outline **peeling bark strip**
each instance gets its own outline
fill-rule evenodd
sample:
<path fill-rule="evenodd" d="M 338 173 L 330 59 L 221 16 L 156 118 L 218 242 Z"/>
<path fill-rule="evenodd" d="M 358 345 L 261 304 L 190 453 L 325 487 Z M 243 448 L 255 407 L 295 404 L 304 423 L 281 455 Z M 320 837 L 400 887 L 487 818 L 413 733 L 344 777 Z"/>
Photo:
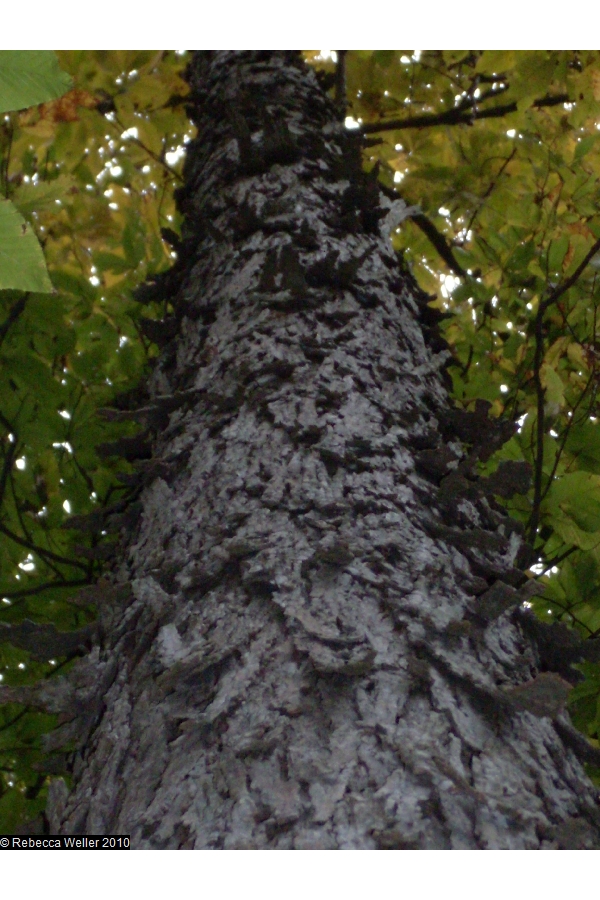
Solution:
<path fill-rule="evenodd" d="M 177 461 L 148 471 L 135 533 L 122 532 L 123 556 L 112 586 L 99 587 L 99 646 L 74 675 L 67 741 L 79 720 L 84 748 L 74 756 L 72 792 L 53 788 L 49 819 L 63 833 L 130 832 L 136 848 L 338 849 L 599 847 L 600 829 L 596 792 L 562 737 L 570 727 L 562 706 L 570 685 L 562 677 L 542 673 L 535 645 L 511 611 L 523 600 L 521 538 L 491 496 L 518 490 L 525 474 L 507 469 L 505 483 L 478 483 L 474 466 L 510 436 L 513 426 L 488 420 L 485 403 L 469 414 L 452 409 L 442 380 L 446 351 L 440 352 L 430 309 L 392 251 L 388 231 L 400 212 L 361 171 L 358 150 L 313 76 L 293 53 L 222 52 L 196 55 L 189 72 L 198 137 L 189 147 L 180 205 L 186 217 L 177 267 L 138 299 L 167 295 L 177 316 L 149 385 L 151 408 L 159 398 L 177 397 L 152 445 L 153 459 Z"/>

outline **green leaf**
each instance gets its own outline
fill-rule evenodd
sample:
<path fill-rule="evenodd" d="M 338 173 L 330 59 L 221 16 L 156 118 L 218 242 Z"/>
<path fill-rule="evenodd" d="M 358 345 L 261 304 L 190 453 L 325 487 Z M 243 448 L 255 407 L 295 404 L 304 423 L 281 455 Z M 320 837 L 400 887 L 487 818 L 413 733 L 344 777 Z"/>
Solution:
<path fill-rule="evenodd" d="M 57 58 L 53 51 L 23 50 L 0 50 L 0 113 L 22 109 L 60 97 L 73 86 L 70 77 L 60 69 Z"/>
<path fill-rule="evenodd" d="M 397 55 L 397 51 L 389 50 L 379 50 L 373 52 L 373 58 L 382 68 L 387 69 L 392 63 L 394 59 Z"/>
<path fill-rule="evenodd" d="M 128 220 L 123 232 L 123 245 L 126 261 L 132 269 L 145 257 L 145 235 L 141 224 L 131 216 Z"/>
<path fill-rule="evenodd" d="M 549 519 L 549 523 L 567 545 L 575 546 L 585 551 L 589 551 L 594 549 L 600 545 L 600 532 L 591 533 L 583 531 L 570 519 L 566 518 L 553 517 Z"/>
<path fill-rule="evenodd" d="M 516 270 L 521 269 L 525 269 L 535 255 L 535 245 L 533 241 L 528 241 L 515 249 L 510 258 L 506 264 L 506 268 Z"/>
<path fill-rule="evenodd" d="M 575 457 L 578 468 L 596 474 L 600 474 L 600 425 L 589 421 L 571 429 L 565 448 Z"/>
<path fill-rule="evenodd" d="M 588 499 L 600 500 L 600 479 L 583 471 L 564 474 L 553 482 L 548 497 L 553 503 L 558 504 L 568 503 L 578 505 Z"/>
<path fill-rule="evenodd" d="M 43 293 L 51 293 L 53 289 L 47 270 L 43 253 L 33 229 L 24 219 L 10 200 L 0 200 L 0 289 L 13 289 Z"/>
<path fill-rule="evenodd" d="M 116 273 L 122 273 L 129 272 L 131 267 L 130 263 L 122 257 L 109 252 L 99 251 L 94 256 L 94 264 L 102 271 L 112 271 Z"/>
<path fill-rule="evenodd" d="M 561 267 L 565 256 L 569 247 L 569 238 L 566 233 L 559 238 L 551 243 L 548 252 L 548 267 L 551 272 L 557 272 Z"/>
<path fill-rule="evenodd" d="M 578 142 L 574 155 L 574 162 L 577 162 L 590 152 L 597 144 L 598 136 L 596 135 L 589 135 Z"/>
<path fill-rule="evenodd" d="M 552 409 L 560 407 L 564 404 L 564 384 L 557 371 L 545 362 L 540 369 L 540 376 L 541 382 L 545 389 L 545 394 L 544 396 L 546 405 Z"/>
<path fill-rule="evenodd" d="M 30 218 L 33 212 L 48 211 L 56 211 L 56 200 L 63 200 L 68 191 L 73 185 L 73 179 L 67 175 L 56 178 L 52 181 L 45 181 L 34 183 L 30 182 L 21 184 L 11 197 L 15 205 L 25 217 Z"/>
<path fill-rule="evenodd" d="M 500 74 L 509 70 L 514 66 L 515 56 L 516 51 L 508 50 L 493 51 L 486 50 L 479 59 L 476 66 L 476 71 Z"/>

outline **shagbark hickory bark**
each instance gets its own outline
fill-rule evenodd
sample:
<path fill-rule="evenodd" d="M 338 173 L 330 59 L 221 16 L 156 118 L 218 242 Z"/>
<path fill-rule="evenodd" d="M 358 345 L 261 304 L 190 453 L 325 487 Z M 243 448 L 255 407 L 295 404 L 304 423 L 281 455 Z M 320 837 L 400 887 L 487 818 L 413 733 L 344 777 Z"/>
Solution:
<path fill-rule="evenodd" d="M 336 119 L 336 110 L 295 53 L 224 53 L 196 55 L 189 72 L 197 137 L 189 146 L 180 204 L 186 218 L 177 268 L 143 295 L 166 297 L 173 305 L 178 333 L 165 347 L 150 381 L 147 417 L 160 427 L 144 470 L 140 520 L 124 541 L 122 565 L 99 590 L 101 641 L 70 682 L 86 741 L 75 757 L 71 793 L 56 781 L 48 804 L 51 828 L 66 833 L 130 832 L 136 848 L 338 849 L 591 847 L 600 845 L 596 792 L 565 738 L 571 728 L 561 705 L 564 680 L 547 671 L 514 611 L 524 597 L 520 535 L 491 498 L 521 488 L 522 472 L 511 465 L 485 484 L 474 470 L 513 430 L 488 418 L 485 403 L 468 413 L 453 408 L 444 384 L 445 351 L 431 319 L 433 313 L 392 249 L 388 234 L 403 215 L 361 171 L 357 143 Z"/>

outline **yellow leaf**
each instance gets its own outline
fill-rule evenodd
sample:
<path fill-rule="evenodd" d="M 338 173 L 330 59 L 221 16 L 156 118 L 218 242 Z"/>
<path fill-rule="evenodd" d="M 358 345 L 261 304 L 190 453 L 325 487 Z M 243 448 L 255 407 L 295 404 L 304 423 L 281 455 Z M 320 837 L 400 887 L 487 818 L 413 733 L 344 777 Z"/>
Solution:
<path fill-rule="evenodd" d="M 513 68 L 515 61 L 515 51 L 511 50 L 485 50 L 478 61 L 476 67 L 476 72 L 487 72 L 491 74 L 495 73 L 500 74 L 509 71 Z"/>
<path fill-rule="evenodd" d="M 567 355 L 571 362 L 579 368 L 586 368 L 587 364 L 582 347 L 579 343 L 571 342 L 567 348 Z"/>
<path fill-rule="evenodd" d="M 559 359 L 563 355 L 571 339 L 567 336 L 564 337 L 558 338 L 551 346 L 545 354 L 544 365 L 550 368 L 554 368 L 557 364 Z"/>
<path fill-rule="evenodd" d="M 564 386 L 562 380 L 556 371 L 549 364 L 545 363 L 541 366 L 540 373 L 540 379 L 542 384 L 545 389 L 545 402 L 548 408 L 548 412 L 553 413 L 556 407 L 561 408 L 564 404 Z"/>
<path fill-rule="evenodd" d="M 30 136 L 39 138 L 45 141 L 50 140 L 54 137 L 56 130 L 55 124 L 49 119 L 40 119 L 38 122 L 32 125 L 24 125 L 22 130 Z"/>
<path fill-rule="evenodd" d="M 581 550 L 588 551 L 592 550 L 600 545 L 600 532 L 586 532 L 581 529 L 574 523 L 572 519 L 553 517 L 551 522 L 554 529 L 566 544 L 570 544 L 579 547 Z"/>
<path fill-rule="evenodd" d="M 594 69 L 590 74 L 590 80 L 592 87 L 593 95 L 595 100 L 600 101 L 600 71 Z"/>

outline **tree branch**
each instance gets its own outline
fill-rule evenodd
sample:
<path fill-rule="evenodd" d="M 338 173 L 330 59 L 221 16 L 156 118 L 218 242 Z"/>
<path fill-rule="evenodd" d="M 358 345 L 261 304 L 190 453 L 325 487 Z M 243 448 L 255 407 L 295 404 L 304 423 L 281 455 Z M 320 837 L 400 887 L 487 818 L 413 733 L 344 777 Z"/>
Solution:
<path fill-rule="evenodd" d="M 5 731 L 21 719 L 27 712 L 27 708 L 24 708 L 11 719 L 0 727 L 0 731 Z"/>
<path fill-rule="evenodd" d="M 600 238 L 593 245 L 577 268 L 569 278 L 556 287 L 544 301 L 540 303 L 536 317 L 535 326 L 535 351 L 533 369 L 537 403 L 536 442 L 536 455 L 534 479 L 534 490 L 533 507 L 529 527 L 529 542 L 534 547 L 540 515 L 540 506 L 542 497 L 543 455 L 543 440 L 545 432 L 545 422 L 544 407 L 545 391 L 541 382 L 540 372 L 543 355 L 543 318 L 547 309 L 575 284 L 591 260 L 600 249 Z"/>
<path fill-rule="evenodd" d="M 596 379 L 596 372 L 594 368 L 584 388 L 572 409 L 558 448 L 552 470 L 546 486 L 541 497 L 543 501 L 549 490 L 557 470 L 560 460 L 568 439 L 571 428 L 575 421 L 575 414 L 585 395 Z"/>
<path fill-rule="evenodd" d="M 573 546 L 561 554 L 555 557 L 550 560 L 546 560 L 544 564 L 544 571 L 539 575 L 535 575 L 536 579 L 546 574 L 555 566 L 557 566 L 580 548 Z"/>
<path fill-rule="evenodd" d="M 455 258 L 450 245 L 446 238 L 426 215 L 422 213 L 411 215 L 412 219 L 426 236 L 448 266 L 457 276 L 465 278 L 468 277 L 468 273 L 462 268 Z M 379 182 L 379 188 L 388 198 L 394 202 L 398 200 L 400 195 L 395 190 L 390 188 L 381 182 Z"/>
<path fill-rule="evenodd" d="M 468 277 L 468 273 L 462 268 L 455 258 L 450 245 L 445 237 L 437 228 L 425 214 L 420 213 L 412 216 L 414 222 L 426 236 L 453 273 L 458 276 L 464 278 Z"/>
<path fill-rule="evenodd" d="M 29 293 L 22 296 L 12 305 L 7 317 L 0 327 L 0 346 L 1 346 L 11 326 L 19 317 L 22 313 L 29 297 Z"/>
<path fill-rule="evenodd" d="M 25 539 L 14 533 L 4 525 L 0 524 L 0 533 L 4 534 L 16 543 L 36 553 L 42 559 L 46 561 L 46 558 L 53 561 L 75 567 L 87 572 L 88 568 L 88 564 L 83 564 L 79 561 L 63 557 L 50 551 L 39 547 L 32 542 Z"/>
<path fill-rule="evenodd" d="M 477 205 L 465 230 L 468 233 L 472 228 L 477 217 L 483 206 L 483 202 L 490 196 L 503 173 L 516 154 L 518 148 L 514 147 L 507 158 L 506 157 L 496 175 L 486 190 L 481 197 L 481 202 Z"/>
<path fill-rule="evenodd" d="M 138 138 L 128 134 L 128 140 L 137 145 L 147 153 L 150 158 L 163 167 L 165 171 L 180 182 L 183 183 L 183 177 L 174 169 L 168 164 L 162 156 L 157 154 L 153 151 Z M 114 127 L 122 133 L 128 130 L 115 113 L 113 120 L 103 117 Z"/>
<path fill-rule="evenodd" d="M 518 110 L 517 101 L 483 110 L 475 109 L 478 100 L 470 99 L 453 109 L 438 113 L 424 114 L 376 123 L 368 123 L 361 126 L 360 133 L 365 134 L 394 130 L 400 130 L 410 128 L 423 128 L 444 125 L 450 125 L 471 124 L 475 121 L 488 118 L 500 118 Z M 555 95 L 537 99 L 532 105 L 537 108 L 556 106 L 570 101 L 568 94 Z"/>
<path fill-rule="evenodd" d="M 1 508 L 6 490 L 7 481 L 10 473 L 14 458 L 16 456 L 17 448 L 16 439 L 14 443 L 9 443 L 4 460 L 1 473 L 0 474 L 0 508 Z"/>
<path fill-rule="evenodd" d="M 346 115 L 347 103 L 346 68 L 346 50 L 337 50 L 337 61 L 335 73 L 335 102 L 340 112 L 343 121 Z"/>
<path fill-rule="evenodd" d="M 535 326 L 535 351 L 533 369 L 533 375 L 536 397 L 537 416 L 536 421 L 536 442 L 534 484 L 534 493 L 531 517 L 529 524 L 529 542 L 534 548 L 536 539 L 540 516 L 540 507 L 542 496 L 543 463 L 544 455 L 543 441 L 545 432 L 545 414 L 544 410 L 545 390 L 541 382 L 540 374 L 544 348 L 543 333 L 543 317 L 538 309 Z"/>
<path fill-rule="evenodd" d="M 61 588 L 72 588 L 90 585 L 93 582 L 88 578 L 83 579 L 55 581 L 46 582 L 31 588 L 24 588 L 17 591 L 9 592 L 3 592 L 3 597 L 10 600 L 17 599 L 19 603 L 25 600 L 27 597 L 36 595 L 50 589 Z M 11 603 L 11 609 L 18 604 Z"/>
<path fill-rule="evenodd" d="M 571 287 L 575 284 L 591 260 L 600 250 L 600 237 L 593 245 L 572 275 L 564 282 L 556 287 L 544 302 L 541 303 L 538 312 L 538 317 L 543 314 L 550 305 L 555 302 Z"/>

